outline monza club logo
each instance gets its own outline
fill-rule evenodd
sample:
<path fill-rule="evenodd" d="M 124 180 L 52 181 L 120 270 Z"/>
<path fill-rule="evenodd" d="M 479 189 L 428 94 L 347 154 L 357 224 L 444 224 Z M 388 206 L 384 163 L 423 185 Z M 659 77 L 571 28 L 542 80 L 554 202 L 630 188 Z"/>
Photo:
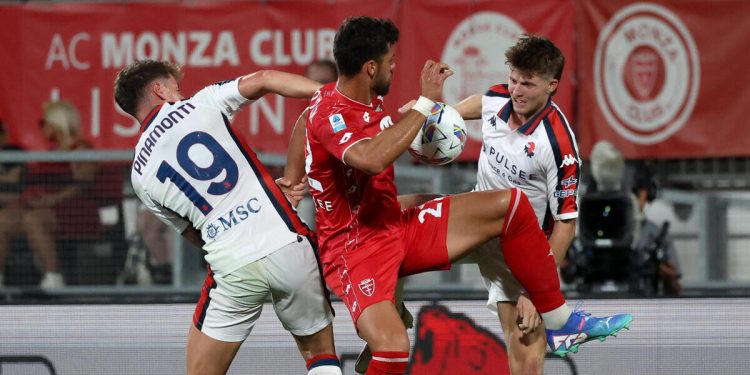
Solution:
<path fill-rule="evenodd" d="M 449 65 L 454 72 L 453 78 L 445 81 L 444 88 L 444 102 L 449 103 L 456 103 L 465 98 L 484 91 L 499 80 L 504 79 L 508 76 L 508 68 L 505 63 L 504 53 L 506 49 L 514 45 L 519 37 L 526 32 L 515 20 L 501 13 L 488 11 L 483 11 L 475 13 L 461 21 L 452 31 L 445 44 L 442 55 L 441 60 Z M 467 121 L 468 133 L 469 137 L 477 141 L 482 141 L 481 121 Z"/>
<path fill-rule="evenodd" d="M 653 144 L 663 141 L 679 130 L 689 118 L 695 106 L 700 82 L 700 68 L 697 47 L 688 29 L 676 15 L 665 7 L 644 3 L 638 3 L 623 8 L 615 13 L 599 34 L 594 57 L 594 83 L 598 105 L 607 121 L 619 135 L 633 142 L 641 144 Z"/>
<path fill-rule="evenodd" d="M 362 293 L 369 297 L 371 297 L 373 294 L 375 290 L 375 282 L 373 278 L 369 278 L 362 280 L 358 285 Z"/>

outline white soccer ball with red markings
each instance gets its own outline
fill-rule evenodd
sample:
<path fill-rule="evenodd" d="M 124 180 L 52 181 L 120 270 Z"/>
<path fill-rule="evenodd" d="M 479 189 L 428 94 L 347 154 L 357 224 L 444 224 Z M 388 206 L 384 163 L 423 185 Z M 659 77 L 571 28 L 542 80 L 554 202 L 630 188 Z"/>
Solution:
<path fill-rule="evenodd" d="M 410 146 L 409 151 L 415 158 L 424 163 L 434 165 L 443 165 L 451 162 L 457 158 L 463 150 L 467 140 L 467 132 L 465 122 L 459 113 L 452 107 L 444 103 L 437 102 Z"/>

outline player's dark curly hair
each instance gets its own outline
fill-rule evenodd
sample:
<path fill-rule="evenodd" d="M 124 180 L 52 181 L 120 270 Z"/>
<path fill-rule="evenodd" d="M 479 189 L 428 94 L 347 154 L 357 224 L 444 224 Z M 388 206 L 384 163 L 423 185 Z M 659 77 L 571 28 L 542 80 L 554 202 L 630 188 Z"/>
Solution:
<path fill-rule="evenodd" d="M 364 63 L 370 60 L 379 61 L 388 51 L 388 45 L 398 42 L 399 30 L 391 20 L 361 16 L 347 18 L 342 24 L 335 36 L 333 52 L 340 74 L 351 77 L 357 74 L 361 69 Z"/>
<path fill-rule="evenodd" d="M 178 80 L 181 78 L 180 66 L 166 61 L 157 61 L 148 59 L 135 62 L 123 68 L 118 74 L 114 83 L 114 97 L 117 104 L 127 113 L 135 117 L 138 104 L 143 97 L 144 91 L 148 84 L 157 79 L 173 77 Z"/>
<path fill-rule="evenodd" d="M 531 34 L 524 34 L 515 45 L 506 50 L 505 54 L 507 64 L 516 69 L 528 74 L 534 74 L 541 77 L 552 78 L 560 80 L 565 63 L 565 59 L 561 51 L 551 41 L 544 37 Z"/>

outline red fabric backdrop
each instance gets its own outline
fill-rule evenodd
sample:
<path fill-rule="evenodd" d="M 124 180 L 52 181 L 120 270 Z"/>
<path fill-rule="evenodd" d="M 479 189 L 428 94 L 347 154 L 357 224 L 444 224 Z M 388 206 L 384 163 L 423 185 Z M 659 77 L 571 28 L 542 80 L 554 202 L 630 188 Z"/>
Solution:
<path fill-rule="evenodd" d="M 261 69 L 279 69 L 302 74 L 307 63 L 319 58 L 332 57 L 332 38 L 341 21 L 352 14 L 392 18 L 401 30 L 394 82 L 386 102 L 392 110 L 418 95 L 418 75 L 426 58 L 441 59 L 455 67 L 457 74 L 446 83 L 445 101 L 452 104 L 468 95 L 482 92 L 492 84 L 508 81 L 503 52 L 523 31 L 546 35 L 562 49 L 568 60 L 561 87 L 555 99 L 572 120 L 576 65 L 573 41 L 574 7 L 572 2 L 555 0 L 527 1 L 423 0 L 379 2 L 314 0 L 310 1 L 215 2 L 105 4 L 64 3 L 8 5 L 2 7 L 0 22 L 7 31 L 0 47 L 0 116 L 9 126 L 12 139 L 31 149 L 43 149 L 45 145 L 37 125 L 43 102 L 53 97 L 69 100 L 80 109 L 84 134 L 98 149 L 126 149 L 134 146 L 139 126 L 117 108 L 112 98 L 113 79 L 120 68 L 135 59 L 146 58 L 168 59 L 184 64 L 183 93 L 188 95 L 207 84 Z M 238 115 L 235 124 L 258 152 L 285 153 L 291 127 L 305 103 L 300 100 L 284 100 L 269 96 Z M 469 129 L 473 138 L 463 158 L 476 158 L 479 150 L 478 133 Z"/>
<path fill-rule="evenodd" d="M 621 149 L 628 158 L 694 158 L 750 155 L 750 143 L 744 111 L 750 104 L 750 91 L 743 87 L 749 75 L 750 57 L 748 53 L 750 28 L 747 17 L 750 12 L 750 2 L 739 0 L 706 1 L 660 0 L 647 3 L 619 0 L 580 0 L 575 2 L 578 22 L 576 29 L 580 85 L 578 99 L 578 138 L 581 149 L 586 156 L 597 140 L 608 140 Z"/>

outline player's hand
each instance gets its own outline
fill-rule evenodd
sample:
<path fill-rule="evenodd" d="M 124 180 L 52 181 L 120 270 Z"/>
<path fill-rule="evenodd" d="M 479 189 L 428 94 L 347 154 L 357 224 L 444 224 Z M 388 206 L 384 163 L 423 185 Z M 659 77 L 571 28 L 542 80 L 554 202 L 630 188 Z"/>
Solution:
<path fill-rule="evenodd" d="M 275 180 L 276 184 L 279 186 L 289 202 L 296 208 L 301 200 L 302 200 L 307 193 L 307 177 L 305 176 L 299 184 L 292 185 L 290 181 L 284 177 L 279 178 Z"/>
<path fill-rule="evenodd" d="M 413 107 L 416 102 L 416 100 L 412 99 L 407 103 L 399 108 L 398 110 L 399 114 L 403 115 L 404 114 L 407 112 Z"/>
<path fill-rule="evenodd" d="M 427 60 L 422 70 L 420 79 L 421 95 L 434 101 L 438 101 L 442 95 L 444 81 L 454 73 L 447 64 L 442 63 L 431 60 Z"/>
<path fill-rule="evenodd" d="M 668 261 L 663 261 L 659 263 L 659 276 L 666 280 L 671 280 L 678 279 L 680 276 L 679 270 L 677 268 L 672 262 Z"/>
<path fill-rule="evenodd" d="M 517 323 L 524 335 L 531 333 L 540 325 L 542 321 L 535 307 L 528 297 L 520 295 L 516 305 L 519 316 Z"/>

